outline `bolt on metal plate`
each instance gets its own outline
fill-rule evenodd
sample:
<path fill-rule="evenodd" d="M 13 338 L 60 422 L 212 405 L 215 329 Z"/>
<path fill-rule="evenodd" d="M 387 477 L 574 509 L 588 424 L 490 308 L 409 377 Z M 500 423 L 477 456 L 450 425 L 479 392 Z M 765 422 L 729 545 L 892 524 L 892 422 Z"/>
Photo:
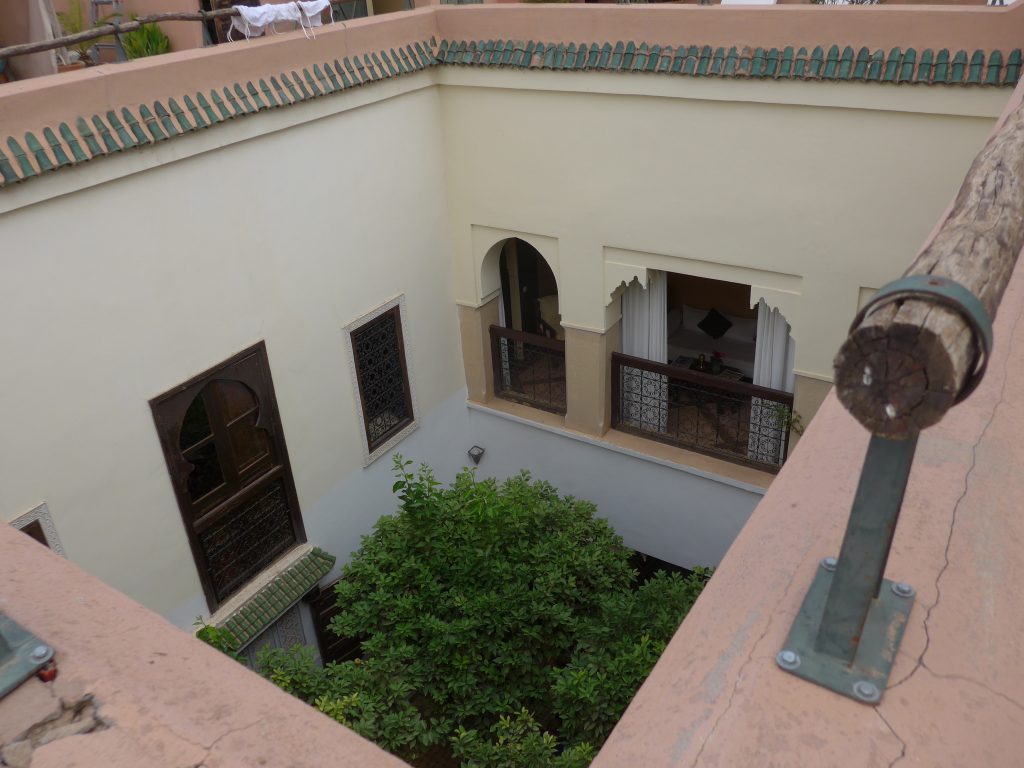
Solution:
<path fill-rule="evenodd" d="M 0 611 L 0 699 L 5 696 L 34 674 L 51 660 L 54 654 L 53 648 L 25 629 Z"/>

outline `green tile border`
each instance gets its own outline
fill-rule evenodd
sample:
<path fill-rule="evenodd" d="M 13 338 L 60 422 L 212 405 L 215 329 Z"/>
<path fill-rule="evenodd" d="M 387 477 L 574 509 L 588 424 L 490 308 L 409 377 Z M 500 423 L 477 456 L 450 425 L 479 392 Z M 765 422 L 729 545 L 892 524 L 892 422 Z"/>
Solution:
<path fill-rule="evenodd" d="M 514 40 L 439 40 L 431 38 L 395 48 L 359 54 L 249 81 L 226 84 L 217 89 L 140 104 L 134 112 L 126 107 L 90 116 L 78 116 L 58 125 L 0 139 L 0 188 L 62 168 L 202 130 L 232 119 L 309 100 L 441 65 L 565 71 L 627 72 L 738 79 L 889 83 L 895 85 L 953 85 L 977 87 L 1013 87 L 1021 76 L 1022 52 L 913 49 L 875 49 L 832 46 L 765 48 L 682 45 L 670 46 L 634 41 L 560 43 Z"/>
<path fill-rule="evenodd" d="M 336 561 L 335 557 L 318 548 L 314 547 L 277 575 L 228 617 L 215 625 L 229 631 L 237 641 L 237 648 L 242 648 L 267 628 L 331 571 Z"/>

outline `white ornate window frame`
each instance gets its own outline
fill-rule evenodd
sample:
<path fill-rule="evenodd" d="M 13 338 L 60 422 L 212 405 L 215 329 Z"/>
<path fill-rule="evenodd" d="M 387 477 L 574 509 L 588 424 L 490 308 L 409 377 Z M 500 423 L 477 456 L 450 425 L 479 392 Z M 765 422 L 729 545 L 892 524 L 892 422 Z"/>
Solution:
<path fill-rule="evenodd" d="M 359 424 L 364 467 L 368 466 L 394 447 L 419 427 L 419 411 L 416 394 L 415 378 L 412 367 L 413 351 L 412 334 L 407 315 L 405 294 L 399 294 L 351 321 L 343 329 L 349 368 L 354 395 L 354 403 Z M 412 413 L 412 422 L 374 450 L 370 452 L 362 404 L 362 395 L 359 385 L 351 333 L 397 306 L 399 308 L 406 369 L 405 373 L 408 380 Z"/>
<path fill-rule="evenodd" d="M 20 530 L 34 522 L 38 522 L 43 532 L 48 547 L 53 551 L 61 556 L 67 558 L 47 504 L 44 502 L 31 510 L 10 521 L 10 525 Z"/>

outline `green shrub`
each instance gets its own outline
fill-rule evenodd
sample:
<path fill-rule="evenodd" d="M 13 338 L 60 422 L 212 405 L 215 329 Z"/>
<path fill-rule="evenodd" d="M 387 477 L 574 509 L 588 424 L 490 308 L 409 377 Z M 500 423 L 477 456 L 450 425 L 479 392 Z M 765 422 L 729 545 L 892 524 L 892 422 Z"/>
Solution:
<path fill-rule="evenodd" d="M 266 651 L 257 663 L 276 684 L 398 755 L 410 760 L 432 744 L 450 744 L 465 766 L 569 767 L 584 765 L 612 728 L 702 587 L 706 574 L 685 577 L 660 574 L 635 591 L 629 551 L 591 503 L 560 495 L 549 483 L 532 481 L 526 472 L 501 484 L 490 479 L 478 481 L 469 469 L 460 473 L 451 487 L 443 489 L 426 467 L 414 472 L 396 457 L 398 515 L 383 517 L 344 570 L 337 588 L 339 612 L 331 628 L 343 637 L 363 637 L 363 659 L 316 668 L 311 651 Z"/>
<path fill-rule="evenodd" d="M 167 53 L 171 50 L 170 40 L 157 24 L 146 24 L 121 36 L 121 41 L 126 57 L 130 60 Z"/>

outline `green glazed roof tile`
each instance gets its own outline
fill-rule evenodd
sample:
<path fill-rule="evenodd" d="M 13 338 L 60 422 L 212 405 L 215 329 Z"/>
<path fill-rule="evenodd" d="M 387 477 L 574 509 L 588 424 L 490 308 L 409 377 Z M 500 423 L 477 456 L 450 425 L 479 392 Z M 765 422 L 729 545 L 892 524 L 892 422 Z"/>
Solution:
<path fill-rule="evenodd" d="M 146 128 L 150 129 L 150 132 L 157 141 L 163 141 L 167 138 L 167 134 L 162 131 L 156 117 L 145 104 L 139 104 L 138 114 Z"/>
<path fill-rule="evenodd" d="M 627 71 L 632 69 L 636 48 L 634 41 L 629 41 L 626 45 L 622 64 L 622 68 Z"/>
<path fill-rule="evenodd" d="M 19 179 L 7 157 L 0 148 L 0 179 L 6 184 L 11 184 L 21 180 Z"/>
<path fill-rule="evenodd" d="M 950 81 L 956 83 L 960 83 L 964 82 L 964 77 L 967 66 L 967 55 L 965 50 L 959 50 L 954 56 L 951 70 Z"/>
<path fill-rule="evenodd" d="M 923 83 L 931 83 L 934 68 L 933 64 L 934 56 L 932 49 L 925 49 L 922 51 L 915 82 Z"/>
<path fill-rule="evenodd" d="M 108 154 L 122 151 L 122 146 L 115 140 L 110 130 L 98 115 L 92 115 L 92 127 L 96 129 L 96 132 L 102 140 Z"/>
<path fill-rule="evenodd" d="M 86 120 L 82 117 L 76 118 L 76 126 L 80 135 L 85 143 L 92 159 L 105 153 L 102 150 Z M 145 110 L 143 113 L 144 117 L 147 110 L 144 104 L 140 110 Z"/>
<path fill-rule="evenodd" d="M 140 145 L 152 143 L 153 139 L 148 135 L 133 113 L 127 107 L 122 109 L 121 114 L 124 121 L 134 136 L 136 141 L 136 145 Z"/>
<path fill-rule="evenodd" d="M 62 122 L 59 127 L 61 136 L 67 144 L 71 151 L 73 159 L 75 163 L 84 162 L 89 159 L 82 149 L 70 127 L 66 122 Z"/>
<path fill-rule="evenodd" d="M 211 98 L 221 116 L 221 120 L 227 120 L 232 118 L 232 114 L 218 92 L 215 90 L 211 90 Z"/>
<path fill-rule="evenodd" d="M 984 74 L 984 68 L 985 56 L 984 52 L 977 49 L 971 57 L 968 69 L 968 77 L 967 82 L 971 84 L 981 84 Z"/>
<path fill-rule="evenodd" d="M 303 76 L 297 71 L 293 70 L 291 74 L 293 82 L 300 92 L 299 100 L 304 101 L 311 99 L 313 95 L 311 91 L 307 87 L 303 80 Z"/>
<path fill-rule="evenodd" d="M 168 136 L 173 136 L 179 133 L 171 118 L 169 113 L 159 100 L 154 103 L 154 109 L 157 115 Z"/>
<path fill-rule="evenodd" d="M 171 114 L 177 122 L 183 132 L 195 131 L 195 127 L 188 121 L 187 117 L 182 109 L 175 99 L 171 98 L 168 101 L 168 108 Z"/>
<path fill-rule="evenodd" d="M 1003 83 L 1009 85 L 1015 85 L 1019 79 L 1022 60 L 1022 53 L 1021 49 L 1014 49 L 1010 54 L 1007 61 L 1006 73 L 1004 78 Z"/>
<path fill-rule="evenodd" d="M 54 170 L 55 166 L 46 153 L 42 145 L 33 133 L 27 132 L 25 135 L 25 139 L 28 150 L 35 157 L 37 166 L 41 172 L 50 171 Z"/>
<path fill-rule="evenodd" d="M 852 47 L 847 46 L 842 50 L 839 60 L 839 64 L 837 78 L 843 80 L 847 80 L 851 77 L 855 53 Z"/>
<path fill-rule="evenodd" d="M 207 119 L 211 125 L 218 123 L 221 119 L 214 110 L 205 96 L 202 92 L 198 92 L 196 96 L 199 105 L 206 115 Z"/>
<path fill-rule="evenodd" d="M 43 132 L 44 137 L 48 144 L 58 166 L 71 165 L 72 161 L 66 153 L 58 138 L 54 132 L 50 127 L 46 127 Z"/>
<path fill-rule="evenodd" d="M 912 48 L 908 48 L 902 55 L 899 68 L 898 75 L 896 82 L 900 83 L 909 82 L 913 82 L 914 78 L 914 73 L 916 62 L 916 50 Z"/>
<path fill-rule="evenodd" d="M 949 51 L 946 49 L 941 49 L 937 55 L 933 75 L 933 82 L 942 83 L 948 83 L 950 74 L 949 67 Z"/>
<path fill-rule="evenodd" d="M 707 75 L 710 65 L 713 52 L 710 46 L 705 46 L 701 48 L 700 58 L 697 69 L 697 75 L 702 76 Z"/>
<path fill-rule="evenodd" d="M 806 48 L 801 47 L 798 51 L 794 60 L 794 77 L 802 79 L 805 77 L 807 69 L 807 62 L 808 52 Z"/>
<path fill-rule="evenodd" d="M 852 79 L 863 80 L 867 79 L 868 69 L 871 54 L 868 48 L 862 46 L 857 54 L 852 73 Z"/>
<path fill-rule="evenodd" d="M 759 47 L 755 49 L 751 58 L 751 68 L 750 73 L 752 77 L 760 78 L 764 76 L 765 68 L 765 53 L 763 48 Z"/>
<path fill-rule="evenodd" d="M 118 118 L 113 110 L 107 112 L 107 121 L 114 130 L 122 146 L 126 149 L 132 148 L 136 146 L 138 142 L 129 134 L 127 130 Z"/>
<path fill-rule="evenodd" d="M 647 72 L 655 72 L 660 57 L 661 51 L 661 45 L 656 44 L 651 47 L 646 69 Z"/>
<path fill-rule="evenodd" d="M 183 97 L 187 108 L 191 114 L 197 128 L 201 129 L 208 127 L 209 124 L 204 117 L 202 112 L 197 104 L 188 94 Z"/>
<path fill-rule="evenodd" d="M 829 49 L 823 61 L 823 66 L 822 75 L 823 79 L 833 80 L 837 78 L 839 65 L 840 52 L 838 46 L 832 45 Z"/>
<path fill-rule="evenodd" d="M 219 627 L 230 631 L 238 641 L 238 648 L 243 647 L 267 628 L 283 613 L 313 588 L 334 566 L 335 558 L 322 550 L 314 547 L 272 579 L 229 616 L 218 623 Z"/>
<path fill-rule="evenodd" d="M 984 85 L 999 85 L 1000 81 L 1000 76 L 1002 69 L 1002 54 L 998 51 L 993 51 L 989 56 L 988 63 L 984 71 Z"/>
<path fill-rule="evenodd" d="M 610 67 L 615 70 L 621 69 L 625 47 L 623 41 L 617 41 L 614 46 L 611 58 Z"/>
<path fill-rule="evenodd" d="M 779 64 L 778 75 L 777 73 L 778 78 L 787 78 L 791 77 L 793 69 L 794 50 L 791 46 L 785 48 L 782 53 Z"/>
<path fill-rule="evenodd" d="M 899 48 L 892 48 L 886 58 L 882 75 L 883 82 L 895 82 L 899 73 L 899 65 L 901 56 L 901 52 Z"/>
<path fill-rule="evenodd" d="M 36 171 L 31 165 L 25 152 L 17 141 L 12 137 L 8 137 L 7 142 L 8 147 L 14 159 L 21 171 L 22 178 L 28 178 L 37 175 Z"/>

